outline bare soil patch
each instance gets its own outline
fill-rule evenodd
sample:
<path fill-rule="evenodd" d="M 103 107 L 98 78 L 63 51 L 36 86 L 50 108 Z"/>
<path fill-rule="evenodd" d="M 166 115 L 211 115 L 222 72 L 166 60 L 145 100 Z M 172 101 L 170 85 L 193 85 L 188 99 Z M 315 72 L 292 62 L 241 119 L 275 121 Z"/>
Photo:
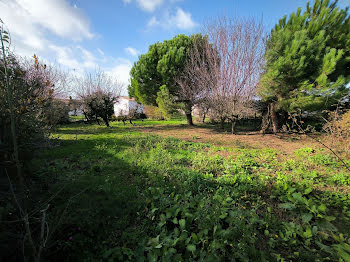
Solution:
<path fill-rule="evenodd" d="M 267 134 L 263 135 L 258 132 L 248 132 L 233 134 L 217 130 L 213 128 L 207 128 L 198 126 L 190 127 L 185 125 L 171 126 L 160 126 L 145 127 L 141 129 L 144 132 L 159 135 L 163 137 L 174 137 L 188 141 L 208 143 L 218 146 L 225 146 L 235 148 L 248 148 L 252 149 L 271 148 L 282 152 L 283 154 L 290 155 L 297 150 L 304 147 L 318 148 L 321 146 L 306 135 L 290 134 L 280 134 L 276 135 L 272 134 Z"/>

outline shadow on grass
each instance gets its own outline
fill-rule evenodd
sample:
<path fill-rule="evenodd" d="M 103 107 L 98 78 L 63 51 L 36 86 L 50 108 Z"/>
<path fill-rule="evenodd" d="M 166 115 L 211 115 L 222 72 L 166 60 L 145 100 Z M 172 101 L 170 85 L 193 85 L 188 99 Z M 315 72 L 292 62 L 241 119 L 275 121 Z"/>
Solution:
<path fill-rule="evenodd" d="M 57 129 L 56 129 L 54 133 L 60 135 L 60 134 L 65 135 L 87 135 L 106 134 L 121 133 L 125 133 L 125 129 L 135 128 L 134 127 L 136 126 L 125 126 L 121 125 L 115 126 L 106 127 L 101 125 L 101 126 L 94 124 L 69 124 L 71 125 L 66 125 L 62 126 Z"/>
<path fill-rule="evenodd" d="M 138 176 L 143 172 L 136 167 L 129 165 L 122 157 L 124 151 L 131 146 L 130 140 L 100 138 L 96 137 L 90 139 L 66 140 L 62 141 L 61 146 L 42 152 L 33 162 L 31 166 L 35 174 L 31 196 L 32 210 L 40 210 L 47 207 L 42 203 L 55 196 L 49 203 L 50 207 L 47 213 L 50 238 L 43 256 L 44 261 L 74 261 L 81 260 L 82 256 L 78 250 L 84 251 L 84 257 L 100 259 L 103 251 L 116 246 L 130 246 L 146 236 L 141 225 L 138 214 L 146 204 L 140 193 L 140 180 Z M 21 261 L 23 256 L 17 247 L 7 247 L 4 239 L 2 239 L 0 261 Z M 35 213 L 33 217 L 33 228 L 36 223 L 34 217 L 40 215 Z M 18 239 L 19 244 L 22 239 Z"/>

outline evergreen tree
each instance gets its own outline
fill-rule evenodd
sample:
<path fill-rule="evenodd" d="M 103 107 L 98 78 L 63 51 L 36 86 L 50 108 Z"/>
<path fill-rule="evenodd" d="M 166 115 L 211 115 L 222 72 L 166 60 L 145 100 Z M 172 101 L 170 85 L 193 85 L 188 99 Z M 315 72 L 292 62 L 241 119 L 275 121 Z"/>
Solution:
<path fill-rule="evenodd" d="M 160 87 L 160 91 L 157 93 L 157 97 L 156 101 L 158 105 L 159 109 L 162 113 L 165 119 L 168 119 L 175 115 L 179 113 L 178 109 L 181 109 L 181 103 L 177 103 L 175 102 L 175 98 L 171 95 L 166 85 L 164 85 Z"/>
<path fill-rule="evenodd" d="M 140 56 L 138 61 L 134 65 L 130 72 L 131 78 L 131 83 L 128 88 L 129 96 L 137 98 L 135 99 L 143 104 L 157 106 L 157 94 L 163 94 L 163 92 L 159 92 L 161 87 L 165 85 L 170 95 L 176 99 L 179 97 L 179 87 L 176 81 L 177 77 L 182 74 L 185 66 L 186 60 L 188 56 L 188 52 L 196 39 L 204 39 L 203 35 L 197 34 L 191 36 L 181 35 L 176 35 L 173 39 L 165 41 L 161 43 L 158 42 L 150 46 L 148 52 Z M 192 125 L 192 118 L 191 113 L 186 113 L 188 119 L 188 123 Z M 163 103 L 162 106 L 170 103 Z M 162 99 L 158 99 L 160 102 Z"/>
<path fill-rule="evenodd" d="M 294 112 L 298 110 L 311 112 L 328 108 L 337 100 L 344 96 L 348 89 L 344 86 L 350 81 L 350 22 L 348 10 L 337 7 L 337 1 L 332 3 L 328 0 L 316 0 L 312 8 L 308 2 L 305 12 L 299 8 L 296 13 L 292 13 L 289 17 L 282 18 L 272 31 L 267 43 L 265 58 L 266 62 L 263 76 L 260 84 L 259 93 L 263 100 L 269 103 L 274 132 L 278 131 L 278 112 Z"/>

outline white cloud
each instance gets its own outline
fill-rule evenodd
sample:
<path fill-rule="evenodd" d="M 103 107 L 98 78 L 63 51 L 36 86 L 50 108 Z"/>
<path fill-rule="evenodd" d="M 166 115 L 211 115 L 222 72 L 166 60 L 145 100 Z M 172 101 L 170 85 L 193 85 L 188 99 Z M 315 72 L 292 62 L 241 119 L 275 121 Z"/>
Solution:
<path fill-rule="evenodd" d="M 137 56 L 139 52 L 139 51 L 132 47 L 128 47 L 124 49 L 126 50 L 125 51 L 129 54 L 133 56 Z"/>
<path fill-rule="evenodd" d="M 163 3 L 163 0 L 137 0 L 138 5 L 144 10 L 150 12 L 152 12 Z"/>
<path fill-rule="evenodd" d="M 97 62 L 97 59 L 91 52 L 80 46 L 77 46 L 77 50 L 78 49 L 81 51 L 83 63 L 83 67 L 88 68 L 96 68 L 98 66 L 96 62 Z"/>
<path fill-rule="evenodd" d="M 75 58 L 73 56 L 74 51 L 69 47 L 64 47 L 51 44 L 49 47 L 52 51 L 56 53 L 57 61 L 60 64 L 71 69 L 80 71 L 82 70 L 80 61 L 79 61 Z"/>
<path fill-rule="evenodd" d="M 38 34 L 42 35 L 48 31 L 58 36 L 78 41 L 86 38 L 91 39 L 93 35 L 90 30 L 89 20 L 84 16 L 80 9 L 69 5 L 66 0 L 3 0 L 1 3 L 0 14 L 5 23 L 14 31 L 22 31 L 25 35 L 29 35 L 26 29 L 31 28 L 31 33 L 37 36 Z"/>
<path fill-rule="evenodd" d="M 129 85 L 130 81 L 130 71 L 132 67 L 132 62 L 128 60 L 124 59 L 118 59 L 116 62 L 115 66 L 106 71 L 108 72 L 107 73 L 112 75 L 115 76 L 118 81 L 123 84 L 122 96 L 123 95 L 127 95 L 127 86 Z"/>
<path fill-rule="evenodd" d="M 145 11 L 149 12 L 153 12 L 157 8 L 163 4 L 163 0 L 136 0 L 137 3 L 140 8 Z M 123 0 L 124 3 L 127 4 L 131 3 L 133 1 L 131 0 Z"/>
<path fill-rule="evenodd" d="M 164 29 L 175 28 L 185 30 L 191 30 L 195 28 L 198 24 L 192 20 L 192 16 L 190 12 L 186 12 L 180 8 L 177 8 L 176 13 L 174 14 L 169 14 L 167 11 L 164 15 L 161 20 L 159 20 L 154 16 L 148 21 L 147 25 L 150 29 L 150 27 L 159 26 L 163 27 Z"/>
<path fill-rule="evenodd" d="M 73 42 L 85 39 L 90 39 L 94 36 L 90 29 L 89 22 L 78 7 L 69 5 L 68 0 L 0 0 L 0 16 L 11 33 L 12 48 L 15 53 L 21 56 L 33 56 L 34 52 L 39 58 L 46 61 L 53 60 L 65 67 L 81 71 L 87 68 L 91 68 L 96 67 L 98 60 L 93 53 L 80 46 L 72 45 Z M 63 38 L 65 42 L 65 46 L 58 44 Z"/>
<path fill-rule="evenodd" d="M 0 0 L 0 17 L 3 21 L 11 34 L 11 47 L 16 54 L 23 56 L 33 56 L 34 52 L 43 61 L 58 64 L 64 69 L 70 69 L 74 74 L 82 76 L 85 72 L 101 66 L 101 69 L 109 72 L 114 75 L 127 87 L 129 80 L 129 73 L 132 66 L 132 62 L 124 59 L 114 59 L 105 55 L 103 51 L 99 48 L 90 49 L 85 46 L 83 41 L 77 45 L 77 41 L 95 38 L 91 30 L 89 21 L 77 6 L 70 5 L 71 0 Z M 135 49 L 128 49 L 131 55 L 139 52 Z M 124 94 L 127 93 L 125 88 Z"/>
<path fill-rule="evenodd" d="M 192 20 L 192 16 L 191 13 L 183 11 L 181 8 L 177 8 L 177 11 L 175 16 L 171 16 L 170 19 L 169 18 L 171 24 L 175 24 L 179 29 L 183 29 L 187 30 L 192 29 L 198 25 Z"/>
<path fill-rule="evenodd" d="M 149 27 L 155 26 L 160 24 L 160 23 L 154 15 L 148 22 L 147 25 Z"/>

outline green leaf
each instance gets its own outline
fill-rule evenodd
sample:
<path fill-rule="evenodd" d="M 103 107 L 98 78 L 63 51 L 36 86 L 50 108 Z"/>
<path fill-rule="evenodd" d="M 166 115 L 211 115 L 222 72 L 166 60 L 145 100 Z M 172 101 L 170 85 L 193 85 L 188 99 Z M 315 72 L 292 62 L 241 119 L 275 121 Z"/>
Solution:
<path fill-rule="evenodd" d="M 187 250 L 191 252 L 194 252 L 196 250 L 196 246 L 191 244 L 189 245 L 187 245 Z"/>
<path fill-rule="evenodd" d="M 191 234 L 193 240 L 195 241 L 193 242 L 198 242 L 198 238 L 196 234 L 194 233 Z"/>
<path fill-rule="evenodd" d="M 213 230 L 213 234 L 215 234 L 217 229 L 217 225 L 215 225 Z"/>
<path fill-rule="evenodd" d="M 169 253 L 174 254 L 177 252 L 175 248 L 169 248 L 168 251 Z"/>
<path fill-rule="evenodd" d="M 337 217 L 331 216 L 324 216 L 324 219 L 330 222 L 330 221 L 334 221 L 336 218 Z"/>
<path fill-rule="evenodd" d="M 234 200 L 230 197 L 229 197 L 225 199 L 227 200 L 225 201 L 230 202 Z"/>
<path fill-rule="evenodd" d="M 326 206 L 323 204 L 321 204 L 318 208 L 319 211 L 321 212 L 325 212 L 326 210 Z"/>
<path fill-rule="evenodd" d="M 279 205 L 280 208 L 282 208 L 290 210 L 295 208 L 295 205 L 294 204 L 289 202 L 290 203 L 284 203 Z"/>
<path fill-rule="evenodd" d="M 342 259 L 347 262 L 350 261 L 350 246 L 348 244 L 344 243 L 341 244 L 333 245 L 334 248 Z"/>
<path fill-rule="evenodd" d="M 304 236 L 307 238 L 311 238 L 312 236 L 312 231 L 310 227 L 308 227 L 304 233 Z"/>
<path fill-rule="evenodd" d="M 293 193 L 292 196 L 294 199 L 301 202 L 303 199 L 302 194 L 298 192 L 299 193 Z"/>
<path fill-rule="evenodd" d="M 302 217 L 302 221 L 305 223 L 308 223 L 313 217 L 314 216 L 310 213 L 303 213 L 301 217 Z"/>
<path fill-rule="evenodd" d="M 180 221 L 179 219 L 179 224 L 182 230 L 183 228 L 184 230 L 186 223 L 185 219 L 181 219 Z"/>
<path fill-rule="evenodd" d="M 227 213 L 223 213 L 223 214 L 218 217 L 222 219 L 223 219 L 227 217 Z"/>
<path fill-rule="evenodd" d="M 155 246 L 156 249 L 160 249 L 162 246 L 162 244 L 157 244 L 159 245 Z"/>
<path fill-rule="evenodd" d="M 178 224 L 178 219 L 176 217 L 171 221 L 175 224 Z"/>
<path fill-rule="evenodd" d="M 307 195 L 313 191 L 314 190 L 310 187 L 306 189 L 305 188 L 304 194 Z"/>

